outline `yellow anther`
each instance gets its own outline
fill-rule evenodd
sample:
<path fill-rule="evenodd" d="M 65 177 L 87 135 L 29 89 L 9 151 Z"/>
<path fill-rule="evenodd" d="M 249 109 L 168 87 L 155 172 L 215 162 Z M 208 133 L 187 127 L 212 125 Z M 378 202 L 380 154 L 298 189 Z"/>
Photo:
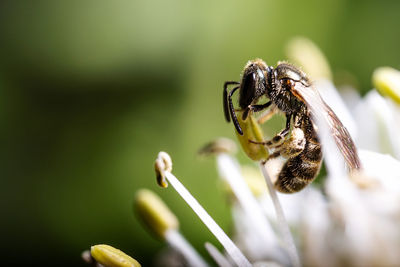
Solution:
<path fill-rule="evenodd" d="M 94 259 L 99 263 L 105 266 L 112 267 L 140 267 L 141 265 L 134 259 L 120 250 L 108 245 L 100 244 L 102 245 L 96 245 L 91 247 L 91 254 Z"/>
<path fill-rule="evenodd" d="M 149 190 L 145 189 L 140 189 L 136 194 L 134 206 L 135 210 L 142 220 L 147 227 L 160 238 L 164 238 L 165 234 L 168 230 L 175 229 L 179 229 L 179 223 L 176 217 L 167 206 L 156 194 Z"/>
<path fill-rule="evenodd" d="M 235 131 L 241 145 L 246 154 L 253 160 L 257 161 L 267 159 L 269 155 L 269 153 L 267 149 L 264 145 L 260 144 L 256 144 L 249 141 L 264 142 L 264 135 L 260 126 L 255 118 L 251 114 L 243 122 L 242 117 L 243 111 L 239 111 L 235 113 L 237 113 L 238 121 L 243 131 L 243 135 L 241 135 Z"/>
<path fill-rule="evenodd" d="M 375 70 L 372 76 L 373 83 L 377 90 L 381 93 L 393 99 L 396 103 L 400 104 L 400 71 L 389 67 L 380 67 Z"/>

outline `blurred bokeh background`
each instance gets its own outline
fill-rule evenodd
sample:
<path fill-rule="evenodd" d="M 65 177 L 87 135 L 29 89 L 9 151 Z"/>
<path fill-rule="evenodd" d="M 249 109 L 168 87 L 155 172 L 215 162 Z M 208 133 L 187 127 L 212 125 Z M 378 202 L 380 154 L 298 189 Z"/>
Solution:
<path fill-rule="evenodd" d="M 310 38 L 324 51 L 337 78 L 349 77 L 363 94 L 372 87 L 370 78 L 373 68 L 384 65 L 400 68 L 400 1 L 356 1 L 352 0 L 304 1 L 193 1 L 171 0 L 129 1 L 125 0 L 51 1 L 20 1 L 2 0 L 0 4 L 0 113 L 1 167 L 0 190 L 1 202 L 0 237 L 1 262 L 7 265 L 81 266 L 80 252 L 94 244 L 105 243 L 118 247 L 148 266 L 156 252 L 164 246 L 144 229 L 132 213 L 132 201 L 136 190 L 145 187 L 156 191 L 169 205 L 181 221 L 183 234 L 203 253 L 203 241 L 214 239 L 173 190 L 162 190 L 156 187 L 153 162 L 159 150 L 168 151 L 173 159 L 175 173 L 226 231 L 230 229 L 230 216 L 225 197 L 215 185 L 217 175 L 213 160 L 200 160 L 195 153 L 201 145 L 219 136 L 234 137 L 233 126 L 225 123 L 222 111 L 222 85 L 225 80 L 237 80 L 246 61 L 259 56 L 272 65 L 285 58 L 284 47 L 290 38 L 300 35 Z"/>

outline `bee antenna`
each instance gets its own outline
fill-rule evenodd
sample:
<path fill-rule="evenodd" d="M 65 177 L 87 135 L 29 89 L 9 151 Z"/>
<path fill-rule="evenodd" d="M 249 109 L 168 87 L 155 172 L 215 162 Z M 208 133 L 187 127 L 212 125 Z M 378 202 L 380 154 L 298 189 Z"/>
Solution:
<path fill-rule="evenodd" d="M 230 122 L 230 117 L 228 103 L 228 85 L 235 84 L 239 84 L 239 82 L 233 81 L 227 81 L 224 83 L 223 98 L 223 106 L 224 110 L 225 118 L 227 122 Z"/>
<path fill-rule="evenodd" d="M 228 93 L 227 88 L 229 84 L 228 82 L 225 82 L 224 86 L 223 95 L 223 106 L 224 110 L 225 118 L 227 122 L 230 122 L 230 116 L 228 106 Z"/>
<path fill-rule="evenodd" d="M 232 118 L 234 124 L 237 131 L 240 135 L 243 135 L 243 132 L 240 126 L 236 115 L 235 112 L 232 101 L 232 96 L 235 91 L 240 87 L 238 86 L 236 87 L 230 91 L 228 99 L 229 101 L 229 106 L 230 114 Z"/>

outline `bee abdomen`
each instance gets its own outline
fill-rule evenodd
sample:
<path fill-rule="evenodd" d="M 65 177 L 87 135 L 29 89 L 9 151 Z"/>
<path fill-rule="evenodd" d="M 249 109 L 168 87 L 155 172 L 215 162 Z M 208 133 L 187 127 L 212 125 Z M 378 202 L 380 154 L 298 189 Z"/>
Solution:
<path fill-rule="evenodd" d="M 279 191 L 283 193 L 291 193 L 298 192 L 314 180 L 320 169 L 322 156 L 320 144 L 307 142 L 305 149 L 299 155 L 292 158 L 289 158 L 282 168 L 275 183 L 275 188 Z"/>
<path fill-rule="evenodd" d="M 322 155 L 321 146 L 319 142 L 316 142 L 308 140 L 308 141 L 306 144 L 305 148 L 299 156 L 300 156 L 303 161 L 314 162 L 316 163 L 321 162 L 322 158 Z"/>

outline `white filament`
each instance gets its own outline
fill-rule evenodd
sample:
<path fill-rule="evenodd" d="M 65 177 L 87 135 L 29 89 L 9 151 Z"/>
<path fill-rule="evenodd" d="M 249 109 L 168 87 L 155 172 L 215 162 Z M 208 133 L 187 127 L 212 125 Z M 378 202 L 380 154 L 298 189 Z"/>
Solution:
<path fill-rule="evenodd" d="M 206 242 L 205 245 L 205 247 L 211 257 L 212 257 L 219 267 L 232 267 L 232 266 L 229 261 L 225 258 L 225 256 L 221 254 L 221 253 L 215 246 L 210 243 Z"/>
<path fill-rule="evenodd" d="M 267 172 L 266 167 L 264 163 L 260 162 L 260 168 L 266 181 L 270 196 L 274 205 L 278 222 L 279 227 L 283 238 L 284 244 L 288 253 L 293 266 L 297 267 L 301 266 L 300 261 L 294 241 L 292 236 L 282 208 L 278 197 L 271 180 Z"/>
<path fill-rule="evenodd" d="M 232 259 L 238 266 L 242 267 L 248 267 L 252 266 L 248 260 L 219 226 L 190 193 L 179 181 L 173 174 L 169 172 L 165 172 L 165 176 L 173 187 L 193 210 L 212 233 L 223 246 Z"/>
<path fill-rule="evenodd" d="M 270 257 L 277 258 L 284 255 L 279 255 L 278 245 L 277 238 L 271 226 L 266 217 L 265 217 L 261 208 L 257 201 L 252 194 L 248 186 L 244 181 L 237 166 L 231 157 L 226 154 L 219 154 L 217 157 L 218 168 L 220 175 L 230 186 L 244 212 L 246 217 L 251 221 L 258 238 L 259 239 L 254 241 L 258 243 L 258 249 Z"/>
<path fill-rule="evenodd" d="M 183 255 L 187 262 L 189 266 L 196 267 L 207 267 L 208 265 L 201 257 L 197 252 L 190 244 L 181 234 L 181 233 L 174 229 L 173 229 L 166 231 L 165 238 L 166 240 L 169 245 L 178 251 Z"/>

